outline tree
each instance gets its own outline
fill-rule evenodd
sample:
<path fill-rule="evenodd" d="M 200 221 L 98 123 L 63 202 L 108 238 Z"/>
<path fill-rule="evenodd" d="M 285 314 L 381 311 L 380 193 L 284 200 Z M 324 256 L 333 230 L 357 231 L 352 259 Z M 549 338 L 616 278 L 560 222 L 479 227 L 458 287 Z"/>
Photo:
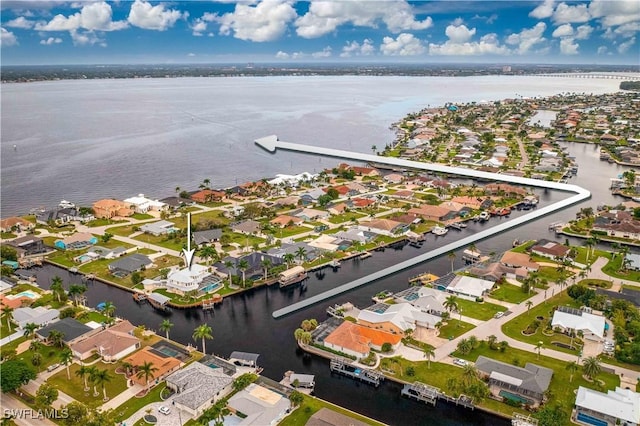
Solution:
<path fill-rule="evenodd" d="M 635 170 L 628 170 L 622 173 L 623 180 L 624 179 L 627 186 L 627 187 L 632 188 L 635 186 L 636 177 L 636 173 Z"/>
<path fill-rule="evenodd" d="M 171 320 L 166 319 L 162 321 L 162 322 L 160 325 L 160 330 L 164 331 L 166 334 L 166 338 L 169 339 L 169 330 L 175 325 L 169 321 Z"/>
<path fill-rule="evenodd" d="M 144 279 L 144 278 L 143 274 L 139 271 L 135 271 L 131 273 L 130 277 L 131 283 L 135 286 L 141 283 Z"/>
<path fill-rule="evenodd" d="M 229 283 L 230 287 L 232 284 L 232 277 L 231 270 L 234 266 L 233 262 L 229 261 L 225 261 L 224 263 L 225 267 L 227 270 L 228 271 Z"/>
<path fill-rule="evenodd" d="M 204 258 L 208 266 L 210 264 L 210 260 L 215 258 L 219 255 L 218 254 L 214 247 L 210 246 L 205 246 L 200 250 L 199 255 L 203 258 Z"/>
<path fill-rule="evenodd" d="M 375 144 L 371 146 L 371 150 L 373 151 L 374 155 L 377 153 L 377 147 Z"/>
<path fill-rule="evenodd" d="M 23 335 L 29 339 L 34 337 L 36 331 L 39 327 L 37 324 L 33 323 L 27 323 L 24 327 L 24 331 Z"/>
<path fill-rule="evenodd" d="M 543 343 L 544 342 L 540 341 L 536 343 L 535 348 L 537 352 L 537 358 L 539 359 L 541 351 L 541 350 L 543 347 Z"/>
<path fill-rule="evenodd" d="M 52 330 L 49 334 L 48 339 L 51 344 L 55 346 L 57 346 L 61 348 L 64 347 L 64 334 L 61 332 L 57 330 Z"/>
<path fill-rule="evenodd" d="M 61 362 L 66 368 L 68 379 L 69 380 L 71 379 L 70 375 L 69 366 L 73 361 L 73 355 L 70 349 L 66 348 L 66 349 L 62 351 L 59 355 Z"/>
<path fill-rule="evenodd" d="M 495 349 L 496 349 L 497 338 L 495 335 L 491 335 L 487 337 L 487 343 L 490 349 L 494 350 Z"/>
<path fill-rule="evenodd" d="M 264 280 L 266 280 L 268 276 L 268 270 L 272 265 L 272 263 L 270 259 L 265 258 L 265 259 L 262 260 L 261 265 L 263 267 L 264 275 Z"/>
<path fill-rule="evenodd" d="M 248 261 L 245 259 L 243 259 L 238 262 L 237 267 L 240 270 L 242 274 L 242 283 L 243 287 L 246 287 L 246 271 L 249 267 Z"/>
<path fill-rule="evenodd" d="M 250 384 L 258 378 L 253 374 L 249 373 L 245 373 L 240 376 L 236 379 L 234 381 L 232 385 L 233 389 L 236 391 L 240 391 L 246 388 Z"/>
<path fill-rule="evenodd" d="M 50 290 L 53 292 L 57 299 L 60 304 L 61 301 L 61 296 L 64 292 L 63 284 L 62 279 L 58 276 L 54 276 L 51 281 Z"/>
<path fill-rule="evenodd" d="M 299 259 L 301 264 L 303 263 L 306 258 L 307 252 L 305 248 L 303 247 L 298 247 L 295 254 L 298 259 Z"/>
<path fill-rule="evenodd" d="M 145 379 L 147 387 L 149 384 L 149 379 L 154 377 L 154 373 L 159 369 L 153 366 L 153 363 L 151 362 L 144 361 L 142 365 L 137 366 L 137 370 L 136 377 L 140 379 L 143 378 Z"/>
<path fill-rule="evenodd" d="M 116 309 L 116 306 L 111 302 L 109 301 L 105 302 L 105 303 L 103 311 L 106 316 L 112 317 Z"/>
<path fill-rule="evenodd" d="M 529 313 L 532 306 L 533 306 L 533 302 L 530 300 L 528 300 L 525 304 L 527 308 L 527 312 Z"/>
<path fill-rule="evenodd" d="M 15 248 L 8 246 L 10 245 L 3 244 L 0 248 L 0 257 L 2 260 L 17 261 L 17 251 Z"/>
<path fill-rule="evenodd" d="M 592 380 L 600 373 L 601 369 L 600 362 L 597 357 L 591 356 L 583 359 L 583 372 L 588 378 Z"/>
<path fill-rule="evenodd" d="M 69 289 L 68 293 L 70 297 L 74 298 L 74 305 L 77 306 L 79 297 L 80 296 L 86 292 L 87 288 L 85 285 L 77 284 L 72 284 Z"/>
<path fill-rule="evenodd" d="M 107 243 L 113 238 L 113 234 L 109 233 L 110 232 L 105 232 L 101 237 L 102 242 L 106 244 Z"/>
<path fill-rule="evenodd" d="M 42 409 L 50 407 L 53 402 L 58 398 L 59 393 L 57 389 L 48 383 L 43 383 L 38 389 L 36 393 L 36 406 Z"/>
<path fill-rule="evenodd" d="M 501 341 L 498 345 L 499 349 L 501 352 L 505 352 L 509 345 L 507 341 Z"/>
<path fill-rule="evenodd" d="M 463 382 L 466 386 L 468 386 L 478 379 L 479 375 L 478 376 L 478 371 L 475 366 L 469 363 L 467 363 L 464 367 L 462 376 Z"/>
<path fill-rule="evenodd" d="M 97 370 L 93 377 L 93 381 L 95 386 L 101 386 L 103 391 L 103 401 L 107 401 L 109 399 L 106 394 L 106 383 L 110 382 L 112 378 L 108 370 Z"/>
<path fill-rule="evenodd" d="M 202 350 L 206 355 L 205 339 L 213 339 L 212 332 L 212 328 L 207 324 L 203 324 L 197 327 L 196 327 L 194 331 L 192 336 L 194 340 L 201 339 L 202 341 Z"/>
<path fill-rule="evenodd" d="M 2 365 L 2 373 L 0 376 L 0 386 L 3 393 L 11 392 L 17 389 L 21 386 L 36 378 L 36 372 L 22 360 L 7 360 Z"/>
<path fill-rule="evenodd" d="M 292 403 L 294 407 L 298 406 L 303 402 L 304 398 L 303 394 L 296 390 L 289 395 L 289 399 L 291 403 Z"/>
<path fill-rule="evenodd" d="M 566 370 L 570 372 L 570 383 L 572 382 L 573 376 L 578 370 L 579 368 L 579 366 L 577 362 L 573 361 L 566 366 Z"/>
<path fill-rule="evenodd" d="M 295 258 L 295 255 L 292 253 L 287 253 L 283 255 L 283 259 L 287 265 L 288 267 L 292 263 Z"/>
<path fill-rule="evenodd" d="M 87 383 L 87 378 L 89 375 L 92 367 L 88 367 L 84 365 L 81 365 L 78 370 L 76 370 L 74 374 L 82 379 L 84 383 L 84 390 L 85 392 L 89 390 L 89 387 Z"/>
<path fill-rule="evenodd" d="M 454 262 L 456 258 L 456 254 L 452 251 L 448 253 L 447 256 L 449 259 L 451 263 L 451 272 L 455 271 L 454 270 Z"/>
<path fill-rule="evenodd" d="M 472 344 L 469 340 L 469 339 L 464 338 L 459 341 L 457 345 L 457 349 L 461 354 L 465 355 L 469 353 L 473 349 Z"/>
<path fill-rule="evenodd" d="M 32 355 L 31 362 L 33 366 L 40 366 L 42 362 L 42 354 L 38 352 L 34 352 Z"/>
<path fill-rule="evenodd" d="M 3 305 L 2 308 L 2 312 L 3 316 L 5 316 L 8 330 L 11 330 L 10 323 L 11 318 L 12 320 L 12 313 L 14 309 L 11 307 L 7 305 Z M 25 328 L 25 332 L 26 334 L 26 330 Z M 29 324 L 26 325 L 29 326 Z"/>
<path fill-rule="evenodd" d="M 553 406 L 549 404 L 545 404 L 538 412 L 535 416 L 539 419 L 539 426 L 554 426 L 567 423 L 568 416 L 561 405 L 556 403 Z"/>
<path fill-rule="evenodd" d="M 423 349 L 423 353 L 425 357 L 428 361 L 428 369 L 430 369 L 430 365 L 431 359 L 435 357 L 435 351 L 433 347 L 428 346 Z"/>
<path fill-rule="evenodd" d="M 381 348 L 382 352 L 387 353 L 391 352 L 393 348 L 391 344 L 392 343 L 386 342 L 382 344 Z"/>
<path fill-rule="evenodd" d="M 443 305 L 443 306 L 446 310 L 450 312 L 459 311 L 459 306 L 457 300 L 457 296 L 453 295 L 447 297 Z"/>
<path fill-rule="evenodd" d="M 64 425 L 67 426 L 76 426 L 80 424 L 86 424 L 87 419 L 88 415 L 88 410 L 86 406 L 79 402 L 75 401 L 70 403 L 63 407 L 67 413 L 66 417 L 58 420 Z"/>

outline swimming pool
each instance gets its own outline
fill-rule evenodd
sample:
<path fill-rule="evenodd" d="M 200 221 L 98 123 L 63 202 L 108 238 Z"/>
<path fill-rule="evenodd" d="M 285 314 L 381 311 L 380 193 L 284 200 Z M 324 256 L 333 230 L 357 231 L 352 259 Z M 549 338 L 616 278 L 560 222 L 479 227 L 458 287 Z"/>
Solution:
<path fill-rule="evenodd" d="M 519 402 L 523 404 L 529 404 L 529 405 L 533 404 L 533 401 L 529 399 L 514 393 L 509 392 L 505 390 L 501 390 L 498 395 L 504 398 L 509 399 L 513 401 Z"/>
<path fill-rule="evenodd" d="M 14 295 L 8 296 L 8 298 L 13 299 L 17 299 L 21 297 L 26 297 L 32 299 L 36 299 L 40 297 L 41 296 L 34 292 L 29 290 L 26 290 Z"/>
<path fill-rule="evenodd" d="M 591 425 L 598 426 L 606 426 L 609 424 L 605 421 L 601 420 L 581 412 L 577 414 L 577 420 Z"/>
<path fill-rule="evenodd" d="M 92 257 L 88 255 L 85 254 L 78 257 L 78 261 L 81 263 L 85 263 L 90 261 L 91 259 L 92 261 Z"/>
<path fill-rule="evenodd" d="M 219 288 L 222 285 L 219 283 L 212 283 L 202 288 L 201 290 L 203 293 L 207 293 L 215 290 Z"/>

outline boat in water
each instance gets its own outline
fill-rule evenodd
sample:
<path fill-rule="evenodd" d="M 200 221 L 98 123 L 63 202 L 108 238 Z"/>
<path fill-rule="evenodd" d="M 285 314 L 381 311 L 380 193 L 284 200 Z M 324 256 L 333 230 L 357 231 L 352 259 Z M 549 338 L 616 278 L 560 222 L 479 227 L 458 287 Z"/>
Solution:
<path fill-rule="evenodd" d="M 441 236 L 445 235 L 448 231 L 448 229 L 444 227 L 436 226 L 430 231 L 435 235 L 440 236 Z"/>
<path fill-rule="evenodd" d="M 75 208 L 76 206 L 75 204 L 66 200 L 61 200 L 61 201 L 58 206 L 61 208 Z"/>
<path fill-rule="evenodd" d="M 301 266 L 293 266 L 295 267 L 286 270 L 280 273 L 278 277 L 279 287 L 282 288 L 295 284 L 305 280 L 308 276 L 305 269 Z"/>

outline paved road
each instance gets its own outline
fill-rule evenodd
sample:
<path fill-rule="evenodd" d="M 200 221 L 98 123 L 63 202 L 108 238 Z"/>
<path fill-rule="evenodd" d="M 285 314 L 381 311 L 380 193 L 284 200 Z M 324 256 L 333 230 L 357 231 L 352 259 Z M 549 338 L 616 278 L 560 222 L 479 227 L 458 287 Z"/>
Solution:
<path fill-rule="evenodd" d="M 56 426 L 51 420 L 45 418 L 39 419 L 35 418 L 31 418 L 30 413 L 33 413 L 33 410 L 21 401 L 10 394 L 6 393 L 2 393 L 0 396 L 0 400 L 1 416 L 3 417 L 9 413 L 16 413 L 20 410 L 24 410 L 20 419 L 16 416 L 13 420 L 18 426 L 32 426 L 35 424 L 49 426 Z"/>

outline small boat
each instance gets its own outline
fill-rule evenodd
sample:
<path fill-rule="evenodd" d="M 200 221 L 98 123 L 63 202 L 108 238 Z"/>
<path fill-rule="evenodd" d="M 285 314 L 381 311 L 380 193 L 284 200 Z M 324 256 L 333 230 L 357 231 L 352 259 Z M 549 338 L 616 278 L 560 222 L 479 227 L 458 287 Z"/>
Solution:
<path fill-rule="evenodd" d="M 372 254 L 368 252 L 364 252 L 358 257 L 361 259 L 365 259 L 372 256 Z"/>
<path fill-rule="evenodd" d="M 485 222 L 483 221 L 487 221 L 490 219 L 490 215 L 488 212 L 484 211 L 477 216 L 479 220 Z"/>
<path fill-rule="evenodd" d="M 302 266 L 296 266 L 292 268 L 284 271 L 280 273 L 278 277 L 279 287 L 282 288 L 286 287 L 290 285 L 296 284 L 308 278 L 306 271 Z"/>
<path fill-rule="evenodd" d="M 414 241 L 412 241 L 408 244 L 411 246 L 417 248 L 421 248 L 422 246 L 422 242 Z"/>
<path fill-rule="evenodd" d="M 518 247 L 516 246 L 520 245 L 520 243 L 518 239 L 514 239 L 513 244 L 512 242 L 512 247 Z"/>
<path fill-rule="evenodd" d="M 445 235 L 448 231 L 448 229 L 443 227 L 437 226 L 436 226 L 430 231 L 435 235 L 440 236 Z"/>
<path fill-rule="evenodd" d="M 462 228 L 459 223 L 455 222 L 454 222 L 450 224 L 449 223 L 448 227 L 454 229 L 458 230 L 462 230 Z"/>
<path fill-rule="evenodd" d="M 336 269 L 341 267 L 341 263 L 337 260 L 332 260 L 329 265 L 335 269 Z"/>
<path fill-rule="evenodd" d="M 71 267 L 69 270 L 70 273 L 75 273 L 73 274 L 80 272 L 77 270 L 79 269 L 75 267 Z"/>
<path fill-rule="evenodd" d="M 469 226 L 465 223 L 467 222 L 456 222 L 459 227 L 462 228 L 466 228 Z"/>
<path fill-rule="evenodd" d="M 134 292 L 133 294 L 133 298 L 138 304 L 147 300 L 147 298 L 146 294 L 139 292 Z"/>
<path fill-rule="evenodd" d="M 62 200 L 59 204 L 59 207 L 62 208 L 74 208 L 76 207 L 75 204 L 70 202 L 66 200 Z"/>

